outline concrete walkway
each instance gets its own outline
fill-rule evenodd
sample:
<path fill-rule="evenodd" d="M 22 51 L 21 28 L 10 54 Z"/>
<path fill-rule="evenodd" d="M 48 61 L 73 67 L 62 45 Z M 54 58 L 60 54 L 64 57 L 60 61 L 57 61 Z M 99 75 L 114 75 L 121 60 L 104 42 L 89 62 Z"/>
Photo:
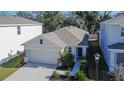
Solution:
<path fill-rule="evenodd" d="M 80 62 L 75 62 L 75 63 L 72 70 L 72 76 L 76 76 L 77 71 L 80 69 Z"/>
<path fill-rule="evenodd" d="M 7 81 L 48 81 L 50 77 L 51 76 L 53 71 L 55 70 L 56 66 L 52 65 L 45 64 L 35 63 L 28 63 L 22 67 L 14 73 L 4 80 Z"/>

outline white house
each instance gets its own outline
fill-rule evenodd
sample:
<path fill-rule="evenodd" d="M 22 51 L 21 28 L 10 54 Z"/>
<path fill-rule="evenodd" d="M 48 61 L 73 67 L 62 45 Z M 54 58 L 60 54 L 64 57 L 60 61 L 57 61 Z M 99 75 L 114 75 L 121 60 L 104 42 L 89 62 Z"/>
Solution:
<path fill-rule="evenodd" d="M 120 15 L 122 16 L 115 17 L 106 21 L 100 23 L 100 35 L 99 40 L 100 46 L 103 52 L 105 60 L 108 66 L 110 71 L 113 71 L 114 70 L 113 67 L 114 64 L 124 63 L 124 16 Z"/>
<path fill-rule="evenodd" d="M 0 63 L 2 63 L 8 60 L 13 56 L 11 55 L 15 55 L 17 52 L 18 51 L 23 51 L 24 49 L 22 45 L 21 47 L 21 44 L 29 40 L 34 37 L 38 36 L 38 35 L 42 34 L 42 23 L 37 22 L 21 17 L 13 15 L 0 15 Z"/>
<path fill-rule="evenodd" d="M 26 57 L 28 62 L 38 62 L 48 64 L 52 64 L 56 65 L 57 64 L 57 60 L 59 57 L 59 52 L 61 52 L 65 49 L 69 49 L 70 53 L 71 51 L 72 53 L 75 57 L 75 63 L 77 59 L 83 56 L 86 56 L 86 50 L 88 46 L 88 32 L 85 31 L 76 27 L 72 26 L 67 26 L 69 27 L 64 27 L 57 30 L 53 32 L 48 33 L 40 35 L 34 38 L 23 44 L 26 51 Z"/>

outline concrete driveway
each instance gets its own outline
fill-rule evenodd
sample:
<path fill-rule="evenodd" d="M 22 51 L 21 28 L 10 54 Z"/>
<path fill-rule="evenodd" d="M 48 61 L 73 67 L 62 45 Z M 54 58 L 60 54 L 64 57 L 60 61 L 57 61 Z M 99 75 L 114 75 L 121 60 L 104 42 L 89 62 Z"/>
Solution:
<path fill-rule="evenodd" d="M 56 66 L 52 65 L 45 64 L 35 63 L 28 63 L 26 64 L 14 73 L 4 80 L 7 81 L 48 81 L 50 77 L 51 76 L 53 71 L 55 70 Z"/>

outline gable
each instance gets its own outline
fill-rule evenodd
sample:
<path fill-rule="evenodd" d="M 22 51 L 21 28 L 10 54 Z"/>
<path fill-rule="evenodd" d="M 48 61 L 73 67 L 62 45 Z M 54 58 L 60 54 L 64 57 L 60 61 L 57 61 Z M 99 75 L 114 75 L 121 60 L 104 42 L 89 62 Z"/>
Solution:
<path fill-rule="evenodd" d="M 67 46 L 76 46 L 80 44 L 81 45 L 87 45 L 88 43 L 87 44 L 88 40 L 88 34 L 89 36 L 88 32 L 85 31 L 81 29 L 71 26 L 69 27 L 65 27 L 55 30 L 57 31 L 47 33 L 39 36 L 27 42 L 26 43 L 34 45 L 39 45 L 40 39 L 43 39 L 43 45 L 41 46 L 54 46 L 63 48 Z"/>
<path fill-rule="evenodd" d="M 40 47 L 45 46 L 52 46 L 50 47 L 54 46 L 52 47 L 57 47 L 57 45 L 53 43 L 43 36 L 40 35 L 28 41 L 21 45 L 30 46 L 42 46 Z M 40 44 L 40 42 L 42 39 L 42 44 Z"/>

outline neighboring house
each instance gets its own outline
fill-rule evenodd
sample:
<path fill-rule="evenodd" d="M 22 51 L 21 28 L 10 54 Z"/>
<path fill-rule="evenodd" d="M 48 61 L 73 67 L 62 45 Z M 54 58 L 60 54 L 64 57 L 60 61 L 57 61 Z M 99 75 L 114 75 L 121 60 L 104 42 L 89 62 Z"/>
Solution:
<path fill-rule="evenodd" d="M 58 61 L 56 60 L 58 59 L 60 55 L 58 54 L 61 53 L 64 49 L 68 49 L 73 54 L 75 58 L 75 63 L 77 59 L 83 56 L 86 56 L 86 52 L 88 45 L 88 32 L 85 31 L 76 27 L 72 26 L 67 26 L 69 27 L 64 27 L 57 30 L 53 32 L 48 33 L 40 35 L 34 38 L 23 44 L 26 51 L 26 57 L 28 62 L 37 62 L 49 64 L 53 64 L 56 65 Z"/>
<path fill-rule="evenodd" d="M 119 17 L 115 17 L 106 21 L 100 23 L 100 36 L 99 40 L 100 46 L 103 52 L 105 60 L 108 66 L 110 71 L 114 71 L 113 66 L 114 64 L 123 63 L 124 63 L 124 16 L 117 16 Z"/>
<path fill-rule="evenodd" d="M 92 41 L 96 41 L 98 36 L 97 34 L 89 34 L 89 39 L 87 40 Z"/>
<path fill-rule="evenodd" d="M 42 34 L 42 23 L 37 22 L 21 17 L 13 15 L 0 15 L 0 63 L 2 63 L 9 60 L 13 56 L 19 51 L 23 51 L 24 49 L 22 45 L 21 47 L 21 44 L 29 40 L 34 37 L 38 36 L 38 35 Z"/>

